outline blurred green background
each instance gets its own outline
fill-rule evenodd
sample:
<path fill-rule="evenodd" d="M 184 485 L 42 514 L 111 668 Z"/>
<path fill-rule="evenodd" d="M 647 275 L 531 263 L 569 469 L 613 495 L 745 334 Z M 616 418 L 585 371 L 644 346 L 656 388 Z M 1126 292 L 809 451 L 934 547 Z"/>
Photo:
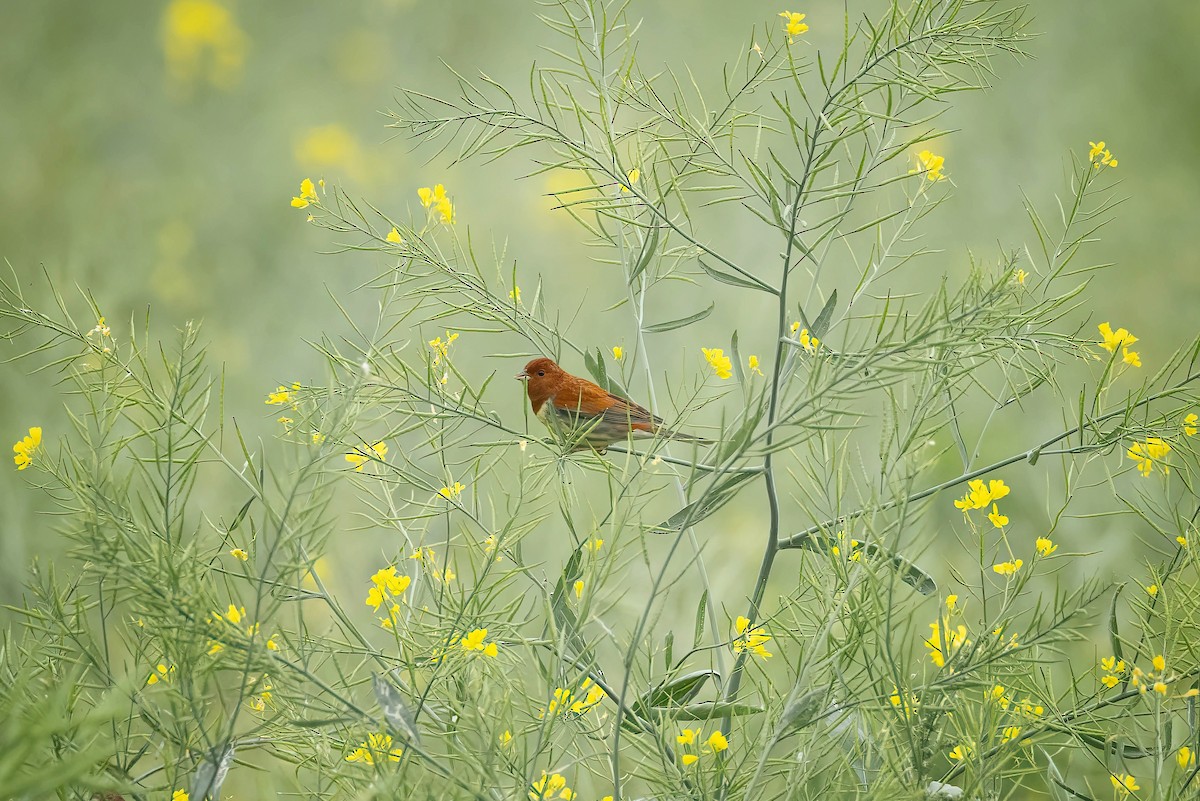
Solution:
<path fill-rule="evenodd" d="M 459 221 L 480 243 L 505 242 L 525 286 L 545 274 L 554 301 L 571 310 L 585 281 L 607 304 L 622 291 L 620 281 L 583 246 L 583 233 L 545 197 L 546 178 L 520 179 L 530 166 L 521 156 L 490 165 L 471 163 L 452 168 L 390 136 L 382 111 L 392 106 L 394 86 L 417 87 L 434 95 L 454 89 L 442 60 L 468 76 L 483 71 L 518 90 L 527 85 L 529 61 L 555 38 L 537 19 L 538 3 L 420 3 L 407 0 L 354 0 L 333 4 L 253 3 L 87 4 L 52 0 L 4 6 L 0 16 L 8 33 L 0 64 L 0 251 L 35 300 L 46 302 L 43 269 L 68 296 L 78 287 L 94 294 L 119 340 L 151 308 L 154 334 L 164 338 L 189 318 L 203 320 L 214 361 L 226 370 L 226 409 L 250 434 L 272 435 L 277 429 L 263 396 L 278 383 L 324 380 L 322 362 L 303 341 L 346 329 L 327 293 L 365 314 L 377 304 L 369 292 L 350 292 L 384 265 L 378 257 L 360 254 L 323 255 L 336 241 L 288 205 L 302 177 L 323 177 L 401 219 L 416 206 L 416 188 L 443 181 L 454 195 Z M 1200 278 L 1192 239 L 1200 206 L 1200 161 L 1194 157 L 1200 121 L 1200 73 L 1193 62 L 1200 4 L 1172 3 L 1133 13 L 1129 4 L 1106 0 L 1091 4 L 1035 3 L 1029 61 L 998 59 L 993 90 L 957 97 L 940 124 L 958 131 L 937 143 L 957 189 L 923 227 L 924 245 L 941 251 L 919 263 L 930 274 L 966 275 L 968 248 L 987 261 L 1031 238 L 1021 205 L 1022 191 L 1052 213 L 1052 194 L 1063 190 L 1070 157 L 1101 137 L 1120 159 L 1120 193 L 1128 198 L 1087 260 L 1118 265 L 1095 279 L 1089 311 L 1137 333 L 1148 371 L 1197 329 Z M 774 4 L 636 0 L 630 14 L 641 21 L 639 56 L 644 71 L 687 65 L 704 88 L 716 89 L 724 62 L 741 62 L 755 27 L 777 24 Z M 35 553 L 55 554 L 44 501 L 14 469 L 0 470 L 0 600 L 14 600 L 24 568 Z M 4 366 L 0 410 L 10 442 L 43 424 L 49 446 L 64 427 L 55 374 L 27 375 L 26 365 Z M 678 364 L 684 343 L 721 343 L 751 308 L 726 302 L 699 328 L 663 340 L 660 362 Z M 824 0 L 795 7 L 809 14 L 809 46 L 830 46 L 840 30 L 842 5 Z M 589 320 L 574 336 L 600 347 L 630 339 L 627 314 Z M 1109 566 L 1123 559 L 1124 534 L 1108 523 L 1088 544 L 1106 546 Z M 456 354 L 485 371 L 510 369 L 486 360 L 487 345 L 470 356 L 465 338 Z M 519 420 L 522 400 L 516 386 L 503 413 Z M 734 241 L 748 230 L 721 231 L 722 240 Z M 757 546 L 735 549 L 754 562 Z M 721 580 L 742 587 L 744 575 Z"/>

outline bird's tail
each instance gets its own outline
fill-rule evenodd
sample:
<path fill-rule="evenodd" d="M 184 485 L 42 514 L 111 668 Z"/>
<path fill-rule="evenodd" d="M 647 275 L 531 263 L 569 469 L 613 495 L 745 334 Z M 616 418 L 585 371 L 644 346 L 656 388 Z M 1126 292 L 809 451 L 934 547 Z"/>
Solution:
<path fill-rule="evenodd" d="M 658 426 L 655 430 L 656 435 L 661 436 L 683 442 L 692 442 L 701 445 L 710 445 L 715 442 L 710 439 L 669 429 L 664 426 Z"/>

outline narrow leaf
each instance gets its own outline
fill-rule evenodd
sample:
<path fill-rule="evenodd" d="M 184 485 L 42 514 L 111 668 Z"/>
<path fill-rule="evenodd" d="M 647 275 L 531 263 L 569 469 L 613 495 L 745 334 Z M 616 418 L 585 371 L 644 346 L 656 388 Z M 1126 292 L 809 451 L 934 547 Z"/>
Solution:
<path fill-rule="evenodd" d="M 826 303 L 812 324 L 810 331 L 811 335 L 818 338 L 823 338 L 830 324 L 837 302 L 837 292 L 835 288 L 831 293 Z"/>
<path fill-rule="evenodd" d="M 678 329 L 699 321 L 709 316 L 715 308 L 715 302 L 703 310 L 679 319 L 658 323 L 643 327 L 643 333 L 660 333 Z"/>
<path fill-rule="evenodd" d="M 762 707 L 755 705 L 712 701 L 687 705 L 674 711 L 673 716 L 678 720 L 690 721 L 701 720 L 707 720 L 729 716 L 740 716 L 758 714 L 764 711 Z"/>
<path fill-rule="evenodd" d="M 637 701 L 642 706 L 658 710 L 670 709 L 688 704 L 703 688 L 711 678 L 717 684 L 720 680 L 719 674 L 712 670 L 700 670 L 662 683 Z"/>
<path fill-rule="evenodd" d="M 719 282 L 733 286 L 761 291 L 770 294 L 777 294 L 773 288 L 758 279 L 750 279 L 718 270 L 706 264 L 703 260 L 699 260 L 699 265 L 710 277 Z"/>
<path fill-rule="evenodd" d="M 702 593 L 697 608 L 695 619 L 693 648 L 698 650 L 703 639 L 705 619 L 708 600 L 708 591 L 706 588 Z"/>
<path fill-rule="evenodd" d="M 410 741 L 419 744 L 419 734 L 416 726 L 415 717 L 407 705 L 401 693 L 381 675 L 375 674 L 373 678 L 373 688 L 376 699 L 387 721 L 393 730 Z"/>
<path fill-rule="evenodd" d="M 657 249 L 661 230 L 660 226 L 653 226 L 650 230 L 648 235 L 642 244 L 642 248 L 636 261 L 630 272 L 629 279 L 630 286 L 644 272 L 655 256 Z"/>
<path fill-rule="evenodd" d="M 189 797 L 200 801 L 207 798 L 219 798 L 219 791 L 226 777 L 234 755 L 234 746 L 228 743 L 220 754 L 213 753 L 206 757 L 197 768 L 192 781 Z"/>

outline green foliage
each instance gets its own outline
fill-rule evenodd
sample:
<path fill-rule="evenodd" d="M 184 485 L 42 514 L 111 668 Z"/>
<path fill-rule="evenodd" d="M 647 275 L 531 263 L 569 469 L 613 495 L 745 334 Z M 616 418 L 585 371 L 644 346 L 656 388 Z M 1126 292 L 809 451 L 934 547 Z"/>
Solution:
<path fill-rule="evenodd" d="M 455 97 L 403 90 L 392 127 L 454 162 L 518 159 L 534 172 L 560 171 L 575 183 L 554 196 L 613 271 L 630 348 L 611 359 L 568 310 L 586 301 L 554 297 L 498 250 L 485 258 L 441 185 L 421 192 L 425 217 L 406 222 L 338 188 L 306 186 L 295 203 L 351 250 L 387 259 L 363 288 L 379 300 L 375 320 L 350 312 L 314 346 L 326 365 L 327 385 L 281 385 L 266 401 L 282 417 L 276 442 L 254 442 L 234 423 L 194 323 L 166 343 L 55 293 L 44 312 L 15 278 L 0 286 L 0 317 L 29 367 L 62 374 L 74 429 L 25 450 L 72 552 L 71 567 L 31 585 L 20 634 L 4 651 L 6 727 L 0 776 L 14 797 L 111 791 L 138 797 L 219 797 L 245 770 L 271 770 L 282 788 L 314 797 L 561 798 L 746 798 L 1095 797 L 1130 775 L 1164 799 L 1198 796 L 1186 751 L 1196 738 L 1197 505 L 1192 479 L 1197 342 L 1179 351 L 1139 385 L 1134 339 L 1121 329 L 1097 345 L 1083 316 L 1091 270 L 1083 254 L 1114 207 L 1110 169 L 1092 153 L 1074 160 L 1058 220 L 1027 206 L 1036 244 L 971 264 L 964 280 L 921 276 L 917 231 L 949 191 L 939 156 L 914 151 L 940 134 L 934 120 L 956 93 L 984 87 L 995 59 L 1025 46 L 1025 12 L 988 1 L 920 0 L 841 21 L 841 46 L 825 53 L 770 18 L 723 73 L 723 93 L 705 98 L 688 75 L 642 71 L 629 4 L 567 0 L 542 17 L 559 42 L 550 64 L 532 67 L 528 96 L 487 77 L 459 77 Z M 552 355 L 613 391 L 638 393 L 676 429 L 702 431 L 715 446 L 653 438 L 641 446 L 571 454 L 506 413 L 494 377 L 530 355 Z M 1140 521 L 1161 555 L 1147 589 L 1127 592 L 1076 567 L 1085 557 L 1052 538 L 1065 515 L 1101 519 L 1119 513 Z M 366 531 L 388 544 L 357 594 L 329 588 L 320 561 Z M 722 378 L 698 357 L 671 358 L 664 333 L 678 330 L 731 344 L 734 378 Z M 724 214 L 749 218 L 779 253 L 774 263 L 752 263 L 718 235 Z M 1009 480 L 1018 495 L 1046 482 L 1050 526 L 1008 521 Z M 719 575 L 710 551 L 723 539 L 762 553 L 758 576 Z M 733 334 L 710 329 L 713 309 L 766 298 L 771 314 L 747 315 Z M 1107 609 L 1111 659 L 1099 661 L 1084 640 L 1091 619 Z M 455 361 L 463 348 L 488 349 L 506 366 L 483 376 Z M 693 645 L 677 649 L 674 628 L 692 623 Z M 750 334 L 770 349 L 742 362 Z M 539 528 L 562 547 L 535 546 Z M 937 514 L 962 492 L 949 523 Z"/>

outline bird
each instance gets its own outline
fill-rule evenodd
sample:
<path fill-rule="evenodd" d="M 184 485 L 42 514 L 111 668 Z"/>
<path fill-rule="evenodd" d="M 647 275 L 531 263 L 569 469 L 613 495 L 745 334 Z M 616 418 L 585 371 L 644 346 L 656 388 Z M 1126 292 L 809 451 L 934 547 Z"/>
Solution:
<path fill-rule="evenodd" d="M 593 382 L 568 373 L 549 357 L 532 359 L 515 378 L 524 381 L 533 412 L 550 430 L 568 445 L 571 452 L 592 449 L 602 454 L 612 444 L 635 434 L 670 438 L 704 445 L 711 444 L 711 440 L 672 430 L 664 426 L 662 419 L 638 404 L 609 392 Z"/>

